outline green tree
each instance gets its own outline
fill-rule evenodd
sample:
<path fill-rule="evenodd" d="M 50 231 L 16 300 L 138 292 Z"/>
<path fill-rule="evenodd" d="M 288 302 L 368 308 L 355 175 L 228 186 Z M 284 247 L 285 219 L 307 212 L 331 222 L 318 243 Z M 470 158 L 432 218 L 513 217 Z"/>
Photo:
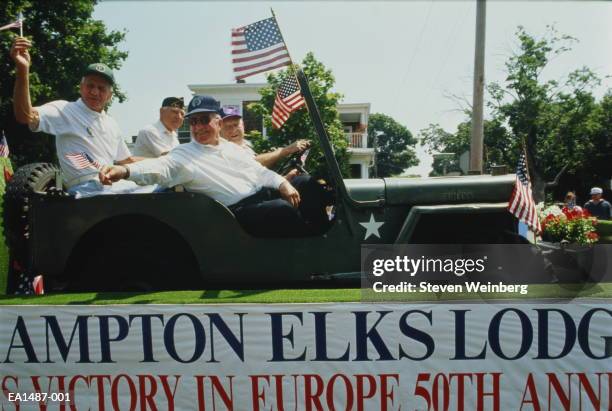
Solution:
<path fill-rule="evenodd" d="M 328 170 L 314 127 L 306 108 L 302 108 L 294 112 L 280 129 L 273 128 L 271 121 L 271 115 L 277 89 L 285 77 L 291 75 L 287 69 L 267 76 L 268 85 L 260 90 L 261 99 L 258 103 L 253 103 L 248 107 L 254 112 L 262 115 L 267 132 L 267 139 L 263 138 L 259 132 L 251 132 L 246 136 L 253 142 L 256 152 L 268 152 L 271 148 L 285 146 L 298 139 L 304 138 L 312 140 L 313 145 L 307 160 L 306 168 L 316 177 L 327 178 Z M 313 97 L 317 105 L 323 122 L 335 151 L 335 155 L 344 176 L 348 176 L 349 171 L 348 166 L 347 142 L 345 138 L 337 109 L 337 105 L 342 96 L 338 93 L 330 92 L 336 80 L 331 71 L 324 66 L 321 62 L 317 61 L 312 53 L 308 53 L 302 63 L 302 69 L 308 80 Z"/>
<path fill-rule="evenodd" d="M 408 129 L 389 116 L 382 114 L 376 113 L 369 116 L 368 127 L 368 146 L 372 147 L 376 146 L 375 176 L 380 177 L 387 177 L 400 174 L 406 169 L 413 166 L 418 165 L 419 161 L 414 150 L 410 146 L 414 146 L 417 142 Z M 373 144 L 376 137 L 376 145 Z"/>
<path fill-rule="evenodd" d="M 0 22 L 5 23 L 15 20 L 19 12 L 24 12 L 24 35 L 33 41 L 33 46 L 30 52 L 32 59 L 30 86 L 32 102 L 34 106 L 58 99 L 73 100 L 79 97 L 78 86 L 82 73 L 88 64 L 95 62 L 102 62 L 114 69 L 118 69 L 127 56 L 127 52 L 121 51 L 116 47 L 124 38 L 125 32 L 112 31 L 108 32 L 103 22 L 93 19 L 92 14 L 96 1 L 92 0 L 31 1 L 17 0 L 4 0 L 0 12 Z M 0 128 L 5 129 L 11 152 L 11 158 L 17 165 L 35 161 L 52 161 L 55 157 L 53 140 L 50 136 L 34 135 L 25 126 L 17 124 L 14 118 L 12 106 L 12 99 L 14 79 L 14 63 L 9 57 L 10 49 L 16 30 L 0 32 L 0 54 L 6 57 L 0 60 L 0 76 L 3 80 L 0 84 Z M 116 85 L 113 94 L 120 101 L 125 101 L 125 96 Z"/>
<path fill-rule="evenodd" d="M 504 120 L 508 125 L 515 139 L 519 142 L 525 141 L 527 157 L 534 188 L 534 196 L 537 202 L 543 200 L 545 189 L 556 183 L 563 172 L 575 172 L 589 161 L 588 154 L 600 130 L 597 117 L 598 105 L 592 94 L 593 88 L 601 84 L 600 78 L 589 68 L 583 67 L 570 72 L 566 77 L 556 80 L 543 80 L 543 72 L 553 58 L 570 50 L 576 39 L 565 35 L 559 35 L 553 27 L 549 27 L 545 36 L 539 39 L 528 33 L 520 26 L 516 32 L 520 45 L 519 51 L 510 56 L 506 63 L 507 77 L 504 84 L 493 83 L 488 86 L 488 90 L 492 97 L 490 105 L 495 116 Z"/>
<path fill-rule="evenodd" d="M 459 166 L 459 156 L 470 149 L 471 131 L 471 119 L 459 124 L 455 133 L 450 133 L 441 128 L 438 124 L 432 124 L 427 128 L 420 131 L 419 136 L 421 145 L 425 146 L 428 153 L 431 154 L 443 152 L 454 153 L 456 157 L 450 158 L 438 158 L 433 160 L 431 176 L 442 176 L 444 168 L 448 172 L 462 172 Z M 518 156 L 518 145 L 504 126 L 500 117 L 490 120 L 484 120 L 484 148 L 483 152 L 484 160 L 484 168 L 487 172 L 493 166 L 515 164 Z"/>

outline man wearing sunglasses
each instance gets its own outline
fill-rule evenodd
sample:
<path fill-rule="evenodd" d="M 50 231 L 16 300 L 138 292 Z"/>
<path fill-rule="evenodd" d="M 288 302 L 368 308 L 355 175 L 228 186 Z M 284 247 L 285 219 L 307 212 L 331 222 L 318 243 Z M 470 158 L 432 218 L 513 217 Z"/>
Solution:
<path fill-rule="evenodd" d="M 299 192 L 285 179 L 276 173 L 264 167 L 240 147 L 220 138 L 221 123 L 219 102 L 210 96 L 196 95 L 190 102 L 186 116 L 191 132 L 192 142 L 176 147 L 165 156 L 154 159 L 149 159 L 130 165 L 116 165 L 100 173 L 100 179 L 105 185 L 123 179 L 128 179 L 142 185 L 156 183 L 168 187 L 182 184 L 187 191 L 203 193 L 209 196 L 230 208 L 243 228 L 252 235 L 263 237 L 281 237 L 302 236 L 319 233 L 325 228 L 310 220 L 308 214 L 313 208 L 313 204 L 304 204 Z"/>

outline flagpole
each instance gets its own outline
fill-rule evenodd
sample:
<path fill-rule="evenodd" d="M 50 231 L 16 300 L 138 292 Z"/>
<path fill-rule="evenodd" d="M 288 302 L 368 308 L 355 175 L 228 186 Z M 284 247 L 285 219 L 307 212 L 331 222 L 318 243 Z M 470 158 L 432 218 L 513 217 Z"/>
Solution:
<path fill-rule="evenodd" d="M 283 36 L 282 31 L 280 28 L 280 25 L 278 21 L 274 12 L 273 8 L 272 7 L 270 8 L 272 16 L 274 19 L 278 28 L 279 32 L 279 33 L 287 51 L 291 65 L 290 66 L 290 71 L 291 73 L 294 77 L 297 83 L 301 93 L 303 94 L 301 84 L 298 78 L 297 73 L 295 68 L 295 64 L 292 59 L 289 50 L 289 48 Z M 306 105 L 306 109 L 310 114 L 310 109 L 308 105 Z"/>
<path fill-rule="evenodd" d="M 287 43 L 284 38 L 280 26 L 273 9 L 271 8 L 270 8 L 272 16 L 273 17 L 278 28 L 281 39 L 285 45 L 287 52 L 291 65 L 292 67 L 294 64 L 294 63 L 291 57 Z"/>
<path fill-rule="evenodd" d="M 18 21 L 19 19 L 20 25 L 20 37 L 23 37 L 23 16 L 22 12 L 19 12 Z"/>
<path fill-rule="evenodd" d="M 525 167 L 527 174 L 527 176 L 529 183 L 532 187 L 532 198 L 533 196 L 533 186 L 531 183 L 531 178 L 529 168 L 529 163 L 526 146 L 526 142 L 524 137 L 521 138 L 523 155 L 525 159 Z M 534 230 L 534 244 L 537 245 L 537 238 L 539 233 Z M 536 212 L 536 217 L 539 222 L 539 217 Z"/>

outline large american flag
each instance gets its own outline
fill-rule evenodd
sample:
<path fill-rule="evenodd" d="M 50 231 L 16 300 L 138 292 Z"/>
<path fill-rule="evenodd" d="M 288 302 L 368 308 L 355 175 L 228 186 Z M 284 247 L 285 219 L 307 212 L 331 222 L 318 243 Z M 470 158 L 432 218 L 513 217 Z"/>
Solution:
<path fill-rule="evenodd" d="M 541 228 L 537 214 L 534 199 L 533 201 L 532 189 L 527 169 L 525 156 L 524 152 L 519 158 L 516 174 L 515 185 L 508 206 L 508 210 L 521 221 L 522 221 L 534 232 L 540 232 Z"/>
<path fill-rule="evenodd" d="M 96 169 L 101 169 L 101 164 L 95 160 L 90 157 L 87 153 L 83 152 L 70 152 L 65 154 L 66 159 L 71 163 L 71 165 L 77 169 L 84 169 L 92 167 Z"/>
<path fill-rule="evenodd" d="M 274 18 L 269 18 L 240 28 L 232 29 L 232 61 L 234 74 L 236 79 L 240 80 L 250 76 L 284 66 L 288 65 L 291 63 L 288 51 L 282 37 L 278 26 Z"/>
<path fill-rule="evenodd" d="M 289 117 L 291 113 L 304 105 L 305 101 L 302 95 L 298 84 L 293 74 L 289 74 L 281 83 L 277 91 L 272 113 L 272 123 L 275 128 L 280 128 Z"/>
<path fill-rule="evenodd" d="M 2 138 L 0 141 L 0 157 L 4 157 L 5 158 L 9 156 L 9 148 L 4 132 L 2 132 Z"/>

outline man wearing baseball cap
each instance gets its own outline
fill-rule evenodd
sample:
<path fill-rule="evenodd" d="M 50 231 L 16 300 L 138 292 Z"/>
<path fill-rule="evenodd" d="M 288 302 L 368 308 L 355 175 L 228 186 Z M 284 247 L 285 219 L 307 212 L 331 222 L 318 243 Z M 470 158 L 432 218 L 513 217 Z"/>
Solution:
<path fill-rule="evenodd" d="M 186 116 L 190 126 L 192 141 L 177 147 L 164 156 L 154 159 L 147 159 L 134 164 L 113 166 L 100 175 L 100 180 L 107 185 L 122 179 L 128 179 L 139 184 L 150 184 L 155 183 L 168 187 L 182 184 L 187 191 L 203 193 L 209 196 L 230 208 L 245 230 L 254 236 L 269 237 L 280 237 L 301 236 L 319 233 L 327 227 L 321 227 L 309 220 L 307 215 L 303 215 L 302 210 L 310 210 L 308 203 L 304 208 L 300 194 L 287 180 L 276 173 L 264 167 L 250 155 L 237 145 L 220 138 L 221 119 L 218 113 L 220 108 L 219 102 L 210 96 L 202 95 L 195 95 L 189 104 Z"/>
<path fill-rule="evenodd" d="M 113 164 L 125 164 L 137 161 L 129 151 L 116 122 L 104 110 L 112 96 L 112 89 L 115 82 L 113 71 L 103 63 L 90 64 L 83 70 L 80 85 L 80 98 L 74 102 L 59 100 L 48 103 L 38 107 L 32 107 L 29 88 L 29 71 L 31 63 L 29 52 L 32 43 L 24 37 L 16 37 L 11 48 L 11 55 L 16 67 L 16 78 L 13 99 L 14 112 L 18 122 L 28 125 L 32 131 L 56 135 L 56 149 L 64 180 L 70 194 L 74 194 L 77 198 L 103 194 L 149 191 L 130 184 L 120 184 L 112 188 L 103 186 L 99 181 L 98 174 L 100 170 Z"/>
<path fill-rule="evenodd" d="M 184 109 L 184 101 L 182 97 L 166 97 L 163 101 L 159 112 L 160 116 L 158 121 L 140 130 L 134 145 L 133 150 L 134 155 L 149 158 L 153 158 L 167 154 L 170 150 L 179 145 L 177 130 L 182 126 L 185 114 Z"/>
<path fill-rule="evenodd" d="M 590 193 L 592 199 L 585 203 L 584 208 L 593 216 L 601 220 L 608 220 L 612 218 L 612 209 L 611 204 L 607 201 L 603 199 L 603 192 L 602 188 L 598 187 L 592 187 Z"/>
<path fill-rule="evenodd" d="M 304 139 L 300 139 L 285 147 L 276 149 L 268 153 L 256 154 L 253 150 L 250 144 L 244 137 L 245 131 L 242 116 L 237 108 L 230 106 L 224 106 L 221 111 L 222 123 L 222 129 L 221 136 L 227 140 L 233 142 L 241 147 L 254 157 L 259 162 L 266 167 L 273 167 L 277 162 L 294 154 L 305 150 L 310 147 L 310 142 Z"/>

